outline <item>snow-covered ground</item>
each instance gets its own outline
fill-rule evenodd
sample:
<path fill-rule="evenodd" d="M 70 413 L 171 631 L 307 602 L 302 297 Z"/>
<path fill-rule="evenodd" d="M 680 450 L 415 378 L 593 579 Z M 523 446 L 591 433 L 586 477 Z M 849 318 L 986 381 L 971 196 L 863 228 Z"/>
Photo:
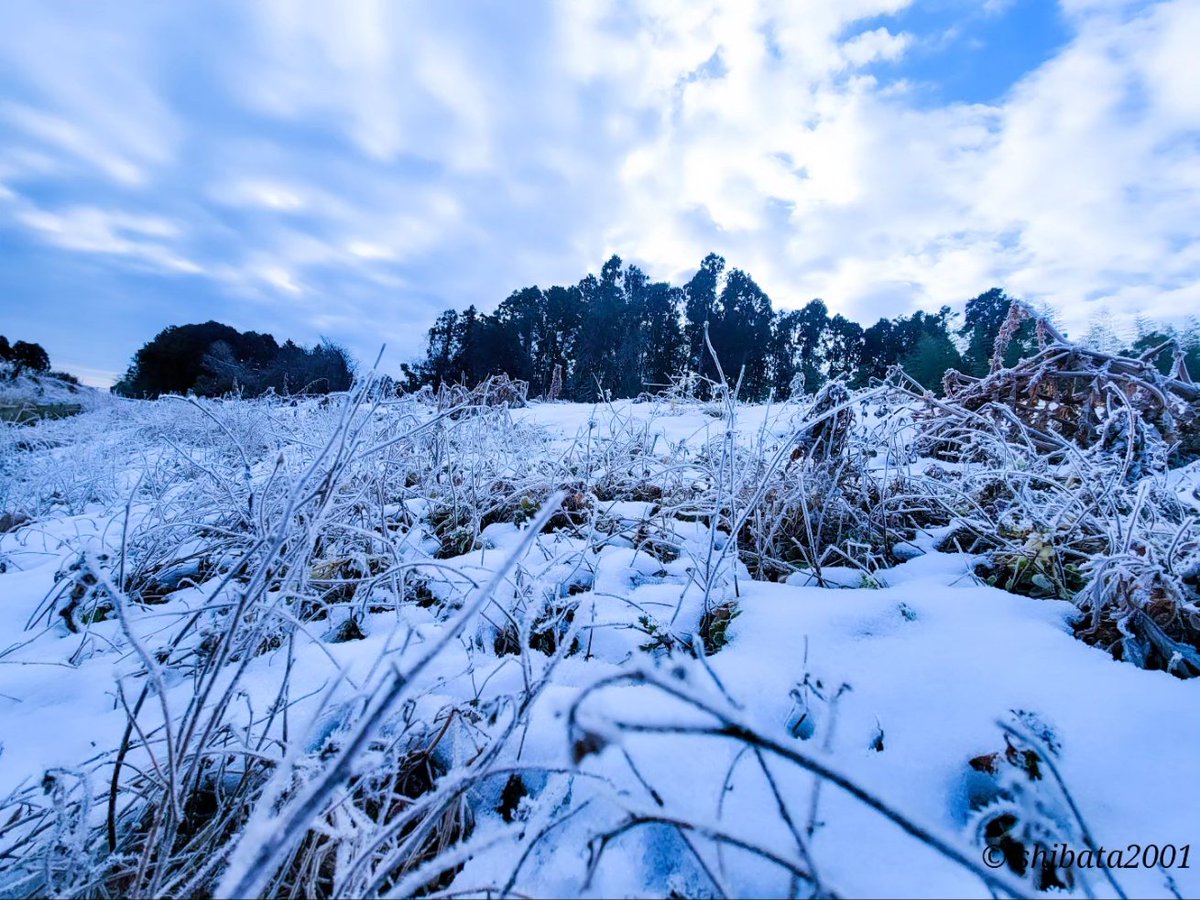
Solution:
<path fill-rule="evenodd" d="M 120 403 L 5 435 L 0 470 L 5 510 L 24 522 L 0 538 L 0 897 L 38 895 L 306 893 L 407 896 L 418 890 L 482 896 L 980 896 L 1036 893 L 1035 881 L 987 858 L 988 823 L 1050 847 L 1175 847 L 1175 867 L 1075 868 L 1066 876 L 1075 895 L 1200 895 L 1200 856 L 1181 869 L 1185 845 L 1200 844 L 1200 814 L 1193 767 L 1200 758 L 1199 683 L 1121 662 L 1073 637 L 1071 602 L 1017 596 L 979 582 L 971 555 L 935 551 L 942 528 L 896 542 L 897 565 L 800 567 L 779 581 L 755 580 L 722 521 L 745 521 L 772 459 L 784 466 L 804 410 L 788 406 L 723 409 L 672 403 L 540 404 L 453 419 L 416 403 L 167 402 Z M 860 436 L 875 426 L 869 401 L 855 402 Z M 1195 487 L 1195 470 L 1171 476 L 1182 497 Z M 870 465 L 894 464 L 886 447 Z"/>

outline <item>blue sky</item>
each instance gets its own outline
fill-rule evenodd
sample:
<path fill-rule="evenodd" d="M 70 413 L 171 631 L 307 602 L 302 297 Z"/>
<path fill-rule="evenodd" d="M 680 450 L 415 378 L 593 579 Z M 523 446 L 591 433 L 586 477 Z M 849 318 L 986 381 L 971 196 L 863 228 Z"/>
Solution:
<path fill-rule="evenodd" d="M 1054 57 L 1070 40 L 1072 31 L 1059 5 L 1051 0 L 1001 0 L 989 3 L 978 0 L 929 0 L 910 4 L 867 24 L 861 30 L 881 26 L 909 36 L 911 41 L 902 56 L 871 68 L 872 74 L 886 83 L 902 78 L 917 86 L 918 101 L 933 106 L 952 102 L 990 104 L 1001 102 L 1009 89 L 1029 73 Z"/>
<path fill-rule="evenodd" d="M 386 341 L 390 370 L 420 351 L 424 330 L 443 307 L 493 307 L 516 287 L 574 281 L 615 252 L 661 278 L 683 280 L 710 249 L 752 273 L 779 306 L 799 306 L 815 296 L 860 322 L 960 302 L 994 285 L 1053 307 L 1076 332 L 1098 318 L 1120 330 L 1140 315 L 1176 319 L 1200 309 L 1200 6 L 1187 0 L 1129 3 L 1122 0 L 828 0 L 509 3 L 264 3 L 8 3 L 0 30 L 0 333 L 44 344 L 56 365 L 107 385 L 138 347 L 166 325 L 214 319 L 307 342 L 330 336 L 366 360 Z"/>

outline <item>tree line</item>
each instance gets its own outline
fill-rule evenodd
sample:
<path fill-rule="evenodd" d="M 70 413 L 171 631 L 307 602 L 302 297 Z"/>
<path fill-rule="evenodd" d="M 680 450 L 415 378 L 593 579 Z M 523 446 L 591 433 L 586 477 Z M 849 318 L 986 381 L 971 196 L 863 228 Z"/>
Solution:
<path fill-rule="evenodd" d="M 195 394 L 201 396 L 219 396 L 236 393 L 246 396 L 258 396 L 270 391 L 281 394 L 320 394 L 348 390 L 353 380 L 354 366 L 349 354 L 342 348 L 328 341 L 306 348 L 287 339 L 281 346 L 271 334 L 250 331 L 242 332 L 218 322 L 168 326 L 138 350 L 124 376 L 111 390 L 126 397 L 153 398 L 166 394 Z"/>
<path fill-rule="evenodd" d="M 694 372 L 713 382 L 741 383 L 741 397 L 752 402 L 813 392 L 834 378 L 859 388 L 899 364 L 920 385 L 938 392 L 949 368 L 977 377 L 988 373 L 994 345 L 1013 299 L 997 287 L 968 300 L 961 316 L 946 305 L 936 312 L 884 318 L 867 328 L 829 310 L 819 298 L 796 310 L 775 310 L 770 298 L 745 270 L 727 267 L 724 258 L 710 253 L 682 287 L 655 280 L 615 256 L 574 285 L 514 290 L 491 315 L 474 308 L 445 310 L 429 329 L 423 358 L 403 367 L 399 386 L 409 390 L 444 384 L 475 385 L 495 374 L 529 382 L 529 396 L 588 402 L 600 397 L 627 398 L 664 387 L 685 372 Z M 343 348 L 326 340 L 311 347 L 210 321 L 165 328 L 138 350 L 113 392 L 138 399 L 193 392 L 200 396 L 323 393 L 348 390 L 354 380 L 354 362 Z M 1181 332 L 1139 318 L 1136 339 L 1124 343 L 1102 323 L 1094 323 L 1083 343 L 1132 356 L 1169 343 L 1184 353 L 1188 371 L 1200 374 L 1200 326 L 1194 321 Z M 42 346 L 0 336 L 0 375 L 46 374 L 78 384 L 71 375 L 50 371 L 50 359 Z M 1033 323 L 1026 321 L 1008 345 L 1003 362 L 1008 366 L 1036 351 Z M 1171 352 L 1160 354 L 1155 361 L 1166 374 L 1174 360 Z"/>
<path fill-rule="evenodd" d="M 472 306 L 463 311 L 445 310 L 430 328 L 423 359 L 403 368 L 405 388 L 457 383 L 473 386 L 492 374 L 529 381 L 530 396 L 579 401 L 631 397 L 666 385 L 685 370 L 731 384 L 741 378 L 741 397 L 753 401 L 813 392 L 833 378 L 861 387 L 898 364 L 922 386 L 939 392 L 947 369 L 981 377 L 988 372 L 996 338 L 1007 315 L 1011 298 L 997 287 L 967 301 L 961 317 L 949 307 L 881 320 L 866 328 L 838 314 L 833 315 L 819 298 L 796 310 L 775 310 L 767 293 L 743 269 L 727 268 L 724 258 L 710 253 L 690 280 L 681 287 L 650 279 L 641 269 L 613 256 L 594 274 L 570 286 L 528 287 L 515 291 L 489 316 Z M 1140 322 L 1138 339 L 1130 350 L 1141 351 L 1169 339 L 1183 340 L 1193 357 L 1198 353 L 1195 327 L 1187 337 Z M 1025 322 L 1008 346 L 1004 361 L 1008 366 L 1036 350 L 1033 323 Z"/>

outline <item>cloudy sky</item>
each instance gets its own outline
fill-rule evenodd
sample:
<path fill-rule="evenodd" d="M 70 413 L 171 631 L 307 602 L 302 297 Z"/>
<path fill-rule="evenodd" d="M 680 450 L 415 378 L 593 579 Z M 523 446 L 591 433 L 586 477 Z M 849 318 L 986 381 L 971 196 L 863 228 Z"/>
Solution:
<path fill-rule="evenodd" d="M 0 333 L 44 344 L 56 365 L 105 385 L 162 326 L 213 319 L 308 342 L 330 336 L 364 359 L 388 343 L 387 368 L 415 355 L 436 312 L 473 303 L 488 311 L 520 285 L 573 282 L 615 252 L 661 279 L 685 280 L 710 249 L 753 275 L 781 307 L 820 298 L 860 322 L 963 301 L 993 285 L 1057 308 L 1067 327 L 1200 313 L 1200 5 L 1196 0 L 837 0 L 606 2 L 430 2 L 78 3 L 11 0 L 0 11 Z"/>

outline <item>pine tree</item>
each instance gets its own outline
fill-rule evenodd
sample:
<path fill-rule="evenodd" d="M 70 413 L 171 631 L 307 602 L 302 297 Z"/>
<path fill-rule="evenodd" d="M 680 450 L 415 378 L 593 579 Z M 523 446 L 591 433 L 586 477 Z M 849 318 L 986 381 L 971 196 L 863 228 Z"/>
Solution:
<path fill-rule="evenodd" d="M 992 289 L 968 301 L 966 305 L 963 325 L 958 333 L 967 339 L 967 347 L 964 356 L 964 369 L 967 374 L 981 377 L 989 373 L 996 338 L 1008 314 L 1012 299 L 999 288 Z M 1036 352 L 1035 326 L 1030 320 L 1022 324 L 1015 337 L 1009 344 L 1003 356 L 1004 366 L 1010 366 Z"/>
<path fill-rule="evenodd" d="M 545 356 L 547 342 L 546 299 L 540 289 L 535 286 L 513 292 L 497 309 L 495 318 L 512 332 L 519 344 L 521 357 L 528 361 L 530 393 L 535 396 L 542 394 L 547 390 L 554 363 Z"/>
<path fill-rule="evenodd" d="M 838 314 L 831 319 L 826 330 L 822 354 L 826 361 L 826 376 L 830 379 L 856 380 L 863 360 L 864 331 L 860 325 Z"/>
<path fill-rule="evenodd" d="M 736 268 L 729 272 L 722 288 L 710 328 L 710 339 L 730 387 L 736 383 L 740 375 L 742 379 L 742 397 L 749 400 L 764 400 L 770 391 L 769 368 L 773 317 L 770 300 L 748 274 Z"/>
<path fill-rule="evenodd" d="M 717 379 L 717 374 L 705 342 L 705 326 L 714 316 L 717 304 L 718 288 L 725 268 L 725 259 L 711 252 L 705 257 L 696 273 L 683 288 L 685 320 L 684 328 L 686 364 L 689 369 L 712 379 Z"/>
<path fill-rule="evenodd" d="M 881 318 L 873 325 L 866 329 L 863 334 L 861 364 L 854 382 L 855 386 L 864 386 L 872 379 L 881 379 L 885 377 L 890 366 L 898 362 L 897 344 L 894 340 L 896 325 L 890 320 Z"/>
<path fill-rule="evenodd" d="M 906 373 L 928 390 L 941 394 L 943 377 L 949 369 L 960 369 L 962 365 L 962 358 L 948 333 L 943 330 L 927 330 L 920 335 L 914 348 L 903 357 L 900 362 Z"/>
<path fill-rule="evenodd" d="M 620 397 L 622 375 L 620 361 L 627 354 L 628 342 L 623 335 L 626 301 L 621 275 L 621 259 L 614 255 L 603 265 L 599 279 L 591 275 L 580 281 L 579 288 L 583 301 L 583 311 L 580 331 L 582 338 L 577 344 L 575 356 L 575 368 L 569 386 L 572 399 L 583 400 L 597 399 L 597 393 Z"/>

